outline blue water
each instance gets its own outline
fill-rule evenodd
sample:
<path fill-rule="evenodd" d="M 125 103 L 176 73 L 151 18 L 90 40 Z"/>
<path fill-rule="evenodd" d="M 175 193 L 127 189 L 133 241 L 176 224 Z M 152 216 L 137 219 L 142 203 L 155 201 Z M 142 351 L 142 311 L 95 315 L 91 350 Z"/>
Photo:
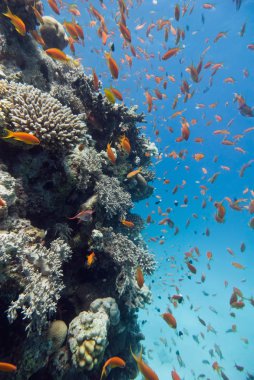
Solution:
<path fill-rule="evenodd" d="M 174 2 L 145 0 L 141 2 L 125 0 L 129 10 L 127 25 L 131 32 L 133 46 L 142 48 L 150 57 L 146 59 L 141 52 L 139 58 L 132 57 L 132 68 L 127 65 L 125 54 L 131 55 L 129 47 L 125 47 L 115 20 L 118 10 L 118 2 L 105 0 L 106 9 L 102 9 L 99 1 L 91 2 L 103 15 L 108 28 L 112 35 L 104 47 L 97 33 L 97 26 L 93 28 L 88 24 L 92 19 L 88 11 L 89 1 L 77 2 L 82 15 L 78 20 L 85 30 L 85 47 L 76 45 L 76 56 L 81 58 L 87 75 L 94 69 L 103 82 L 103 88 L 112 85 L 121 91 L 127 106 L 138 104 L 138 112 L 145 112 L 146 122 L 144 132 L 157 146 L 161 156 L 153 158 L 153 168 L 156 172 L 155 191 L 152 197 L 136 205 L 135 210 L 145 219 L 151 214 L 153 223 L 147 224 L 143 234 L 149 248 L 156 256 L 158 266 L 154 275 L 146 280 L 153 293 L 153 303 L 139 313 L 140 322 L 144 322 L 142 328 L 145 338 L 146 360 L 162 380 L 171 378 L 170 372 L 175 368 L 182 380 L 198 379 L 200 374 L 205 374 L 204 378 L 215 379 L 220 377 L 211 366 L 216 360 L 230 380 L 248 379 L 247 372 L 254 376 L 254 330 L 253 326 L 254 308 L 246 299 L 244 308 L 239 310 L 230 308 L 229 300 L 234 287 L 239 288 L 247 298 L 254 296 L 253 284 L 254 272 L 254 230 L 248 226 L 251 216 L 247 209 L 254 189 L 254 165 L 246 169 L 243 178 L 238 175 L 243 165 L 253 159 L 254 131 L 243 133 L 246 129 L 254 126 L 254 119 L 242 116 L 234 99 L 234 93 L 242 94 L 249 106 L 253 106 L 254 51 L 246 47 L 254 42 L 254 1 L 243 0 L 240 10 L 236 11 L 234 3 L 230 0 L 214 1 L 215 9 L 207 10 L 202 7 L 205 1 L 190 2 L 186 15 L 177 23 L 174 19 Z M 174 28 L 180 27 L 185 30 L 185 40 L 180 42 L 181 50 L 178 55 L 166 61 L 159 60 L 161 56 L 174 45 L 175 38 L 170 34 L 168 42 L 164 42 L 164 32 L 153 28 L 148 39 L 146 31 L 149 24 L 156 23 L 160 19 L 170 19 Z M 192 64 L 196 67 L 205 48 L 203 66 L 208 62 L 224 64 L 213 77 L 213 85 L 209 86 L 212 70 L 202 68 L 199 83 L 194 83 L 185 69 Z M 120 75 L 118 80 L 111 79 L 104 56 L 112 41 L 116 47 L 113 56 L 119 64 Z M 171 118 L 173 112 L 184 110 L 183 115 L 190 124 L 190 137 L 188 141 L 174 142 L 181 134 L 180 117 Z M 180 96 L 175 111 L 171 107 L 177 94 L 181 94 L 180 87 L 183 79 L 187 80 L 194 95 L 187 103 L 183 102 L 184 95 Z M 201 256 L 194 255 L 193 265 L 197 268 L 197 273 L 190 275 L 184 259 L 184 254 L 197 246 Z M 155 87 L 167 96 L 163 100 L 154 99 L 152 112 L 148 113 L 144 94 L 147 89 L 155 99 Z M 168 207 L 172 209 L 168 216 L 179 229 L 179 233 L 174 235 L 175 229 L 157 223 L 165 217 L 158 214 L 158 206 L 164 213 Z M 169 306 L 177 321 L 177 330 L 171 329 L 160 316 Z M 226 208 L 225 223 L 215 222 L 215 201 L 222 202 Z M 185 301 L 175 308 L 167 297 L 176 293 L 177 286 Z M 231 146 L 221 144 L 224 135 L 214 135 L 214 130 L 226 129 L 231 133 L 225 137 L 235 143 Z M 234 200 L 244 198 L 241 211 L 233 211 L 225 197 Z M 167 157 L 168 152 L 186 150 L 184 159 Z M 213 327 L 216 333 L 210 332 L 198 321 L 198 316 Z M 67 10 L 63 10 L 58 20 L 72 20 Z M 178 349 L 185 366 L 181 368 L 175 355 Z M 202 153 L 206 156 L 198 163 L 192 156 L 197 153 Z M 221 348 L 223 359 L 219 358 L 214 349 L 214 343 Z M 213 43 L 218 32 L 227 32 L 226 36 Z M 223 83 L 226 77 L 234 77 L 235 84 Z M 213 184 L 207 181 L 218 171 L 219 176 Z M 209 250 L 213 255 L 209 268 L 206 254 Z M 241 263 L 246 269 L 236 269 L 231 262 Z M 173 187 L 182 185 L 183 181 L 187 183 L 173 195 Z M 237 327 L 236 332 L 225 333 L 234 323 Z M 246 21 L 246 31 L 243 37 L 238 34 Z M 157 86 L 154 76 L 163 77 L 163 81 Z M 202 196 L 200 185 L 207 186 L 207 193 Z M 244 253 L 239 250 L 243 241 L 247 247 Z M 235 364 L 245 367 L 242 373 L 235 368 Z M 204 143 L 195 143 L 194 138 L 204 138 Z M 145 27 L 138 31 L 134 28 L 145 22 Z M 183 207 L 184 195 L 188 197 L 187 207 Z M 165 91 L 162 86 L 164 79 L 169 83 Z M 206 277 L 205 283 L 200 283 L 202 272 Z M 204 198 L 208 204 L 205 208 L 200 207 Z M 217 122 L 214 115 L 219 115 L 223 121 Z M 242 73 L 247 69 L 250 75 L 246 78 Z M 46 4 L 46 13 L 54 16 Z M 246 153 L 237 152 L 236 147 L 242 148 Z M 175 78 L 174 83 L 167 79 L 169 75 Z M 239 134 L 243 136 L 238 141 L 233 138 Z M 227 247 L 234 251 L 234 257 L 228 252 Z M 164 179 L 170 179 L 170 184 L 163 184 Z M 198 336 L 199 344 L 193 339 L 193 335 Z M 208 353 L 211 348 L 214 352 L 214 358 Z M 216 109 L 208 106 L 218 102 Z M 191 126 L 191 119 L 196 119 L 197 123 Z M 189 2 L 179 1 L 180 7 Z M 211 236 L 204 234 L 208 227 Z M 204 104 L 204 108 L 197 107 L 199 103 Z M 168 127 L 173 128 L 173 133 L 169 133 Z M 151 237 L 156 238 L 156 242 L 150 241 Z M 215 308 L 217 315 L 209 308 Z M 191 223 L 186 227 L 188 218 Z M 235 312 L 235 318 L 229 315 Z M 188 14 L 193 5 L 193 12 Z M 209 360 L 205 365 L 202 360 Z M 215 155 L 219 159 L 214 162 Z M 231 170 L 220 167 L 225 166 Z"/>

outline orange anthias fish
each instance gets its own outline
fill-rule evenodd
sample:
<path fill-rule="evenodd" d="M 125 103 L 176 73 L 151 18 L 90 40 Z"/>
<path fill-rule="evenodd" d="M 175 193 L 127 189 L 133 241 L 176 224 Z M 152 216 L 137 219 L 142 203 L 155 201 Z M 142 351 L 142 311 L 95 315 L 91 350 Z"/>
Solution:
<path fill-rule="evenodd" d="M 131 353 L 133 357 L 137 364 L 139 370 L 142 374 L 146 380 L 159 380 L 159 378 L 155 372 L 142 360 L 142 348 L 139 356 L 136 356 L 131 349 Z"/>
<path fill-rule="evenodd" d="M 72 58 L 68 56 L 61 50 L 57 48 L 50 48 L 46 50 L 45 51 L 47 55 L 48 55 L 55 60 L 58 60 L 64 62 L 68 62 L 72 60 Z"/>
<path fill-rule="evenodd" d="M 0 362 L 0 371 L 3 372 L 14 372 L 18 369 L 17 368 L 15 365 L 8 363 L 4 362 Z"/>
<path fill-rule="evenodd" d="M 124 135 L 120 137 L 120 144 L 123 149 L 129 154 L 130 154 L 131 148 L 131 146 L 128 138 Z"/>
<path fill-rule="evenodd" d="M 171 49 L 170 49 L 163 55 L 161 59 L 164 60 L 166 60 L 172 57 L 177 54 L 180 50 L 180 48 L 176 47 Z"/>
<path fill-rule="evenodd" d="M 138 285 L 140 289 L 143 287 L 144 282 L 144 278 L 142 270 L 140 266 L 138 268 L 137 266 L 136 275 L 136 280 Z"/>
<path fill-rule="evenodd" d="M 35 136 L 32 134 L 31 134 L 24 132 L 14 132 L 7 129 L 6 130 L 7 134 L 8 135 L 1 138 L 6 139 L 12 138 L 15 140 L 23 142 L 26 144 L 31 145 L 38 145 L 40 144 L 40 140 Z"/>
<path fill-rule="evenodd" d="M 142 168 L 141 167 L 136 170 L 132 171 L 127 174 L 127 178 L 129 179 L 135 176 L 141 172 Z"/>
<path fill-rule="evenodd" d="M 23 21 L 18 16 L 14 15 L 8 7 L 7 8 L 7 13 L 3 13 L 3 15 L 10 19 L 12 24 L 17 32 L 23 36 L 25 36 L 26 32 L 26 27 Z"/>
<path fill-rule="evenodd" d="M 172 370 L 171 373 L 172 380 L 181 380 L 180 376 L 179 376 L 175 370 Z"/>
<path fill-rule="evenodd" d="M 116 79 L 118 78 L 119 72 L 118 66 L 115 60 L 111 57 L 110 53 L 107 53 L 106 51 L 105 56 L 110 72 L 113 78 Z"/>
<path fill-rule="evenodd" d="M 168 325 L 174 329 L 176 329 L 177 325 L 176 319 L 174 317 L 171 313 L 167 312 L 161 315 L 162 317 Z"/>
<path fill-rule="evenodd" d="M 197 153 L 193 155 L 193 158 L 197 161 L 199 161 L 205 157 L 206 156 L 202 153 Z"/>
<path fill-rule="evenodd" d="M 111 147 L 111 143 L 108 143 L 107 146 L 107 153 L 108 157 L 112 164 L 115 164 L 116 161 L 116 157 Z"/>
<path fill-rule="evenodd" d="M 129 220 L 122 219 L 121 222 L 125 227 L 132 228 L 134 227 L 134 223 L 131 221 L 127 221 Z"/>
<path fill-rule="evenodd" d="M 92 266 L 95 261 L 96 257 L 94 252 L 91 252 L 87 257 L 86 263 L 89 268 Z"/>
<path fill-rule="evenodd" d="M 56 14 L 60 15 L 60 11 L 57 4 L 55 0 L 48 0 L 48 3 L 51 8 Z"/>
<path fill-rule="evenodd" d="M 124 360 L 119 357 L 115 356 L 110 358 L 104 363 L 101 375 L 100 380 L 102 380 L 105 375 L 106 377 L 106 369 L 109 368 L 114 368 L 118 367 L 123 368 L 125 367 L 126 363 Z"/>

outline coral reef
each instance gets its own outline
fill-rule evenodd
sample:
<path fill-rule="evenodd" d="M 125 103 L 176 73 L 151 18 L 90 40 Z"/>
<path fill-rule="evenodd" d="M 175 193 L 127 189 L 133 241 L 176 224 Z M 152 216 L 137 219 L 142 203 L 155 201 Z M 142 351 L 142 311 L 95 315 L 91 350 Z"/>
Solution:
<path fill-rule="evenodd" d="M 0 106 L 8 114 L 6 122 L 10 129 L 34 134 L 40 141 L 41 147 L 47 150 L 54 150 L 66 151 L 72 149 L 76 144 L 85 142 L 85 125 L 77 116 L 73 115 L 70 109 L 66 106 L 62 106 L 60 102 L 49 95 L 40 91 L 32 86 L 11 82 L 7 84 L 6 92 L 4 95 L 7 99 L 11 99 L 11 105 L 5 106 L 4 102 L 0 102 Z"/>
<path fill-rule="evenodd" d="M 1 233 L 0 252 L 0 261 L 2 265 L 7 266 L 11 261 L 14 269 L 17 273 L 25 276 L 23 279 L 23 290 L 19 295 L 17 300 L 12 302 L 8 309 L 8 318 L 11 323 L 17 318 L 18 312 L 20 309 L 24 319 L 30 320 L 27 326 L 27 330 L 35 329 L 39 334 L 47 322 L 48 315 L 54 315 L 56 309 L 56 305 L 63 287 L 62 280 L 62 263 L 66 261 L 70 258 L 71 251 L 67 244 L 59 239 L 52 242 L 49 249 L 38 243 L 32 245 L 33 241 L 28 235 L 26 230 L 18 233 L 10 232 Z M 3 267 L 3 274 L 5 270 Z"/>
<path fill-rule="evenodd" d="M 136 124 L 145 120 L 142 114 L 137 114 L 135 106 L 128 109 L 124 104 L 111 104 L 101 92 L 94 89 L 92 77 L 84 75 L 82 66 L 76 66 L 54 61 L 40 48 L 30 35 L 20 36 L 2 13 L 6 11 L 6 4 L 1 2 L 0 7 L 0 256 L 0 301 L 5 313 L 0 314 L 0 340 L 6 344 L 0 346 L 0 356 L 17 365 L 18 371 L 13 375 L 16 380 L 43 379 L 66 380 L 76 378 L 86 380 L 99 377 L 103 363 L 111 356 L 119 355 L 129 364 L 125 370 L 117 370 L 110 375 L 112 379 L 125 380 L 135 377 L 135 367 L 132 363 L 129 350 L 130 344 L 135 350 L 143 338 L 139 328 L 136 311 L 151 301 L 151 292 L 144 284 L 140 289 L 134 277 L 139 265 L 147 276 L 155 269 L 155 258 L 149 253 L 141 235 L 143 224 L 142 218 L 130 212 L 134 202 L 150 196 L 154 189 L 149 183 L 155 177 L 150 168 L 150 156 L 157 154 L 156 148 L 140 132 Z M 40 2 L 28 0 L 9 0 L 8 4 L 12 12 L 24 20 L 28 31 L 36 29 L 38 23 L 33 10 L 34 5 L 43 14 Z M 47 46 L 64 48 L 67 42 L 65 32 L 55 19 L 43 15 L 45 22 L 40 29 Z M 34 134 L 40 141 L 39 146 L 31 146 L 12 139 L 5 140 L 6 130 Z M 114 166 L 110 161 L 105 149 L 110 141 L 117 158 Z M 125 152 L 120 143 L 123 136 L 129 139 L 131 149 L 129 155 Z M 135 177 L 128 179 L 127 174 L 141 165 L 143 170 Z M 129 229 L 123 225 L 123 219 L 131 221 L 135 227 Z M 90 218 L 84 217 L 88 211 Z"/>
<path fill-rule="evenodd" d="M 119 216 L 120 219 L 124 217 L 128 209 L 134 206 L 133 205 L 130 194 L 124 191 L 119 182 L 117 178 L 109 177 L 103 174 L 97 182 L 95 187 L 95 191 L 98 196 L 98 204 L 104 209 L 106 218 L 111 218 L 114 216 Z"/>
<path fill-rule="evenodd" d="M 74 366 L 78 368 L 83 368 L 90 372 L 101 363 L 105 350 L 108 344 L 108 330 L 110 326 L 114 326 L 118 324 L 120 319 L 120 313 L 117 305 L 114 299 L 108 297 L 107 299 L 97 300 L 90 305 L 90 310 L 82 312 L 75 318 L 71 322 L 69 328 L 68 344 L 72 353 L 72 361 Z"/>

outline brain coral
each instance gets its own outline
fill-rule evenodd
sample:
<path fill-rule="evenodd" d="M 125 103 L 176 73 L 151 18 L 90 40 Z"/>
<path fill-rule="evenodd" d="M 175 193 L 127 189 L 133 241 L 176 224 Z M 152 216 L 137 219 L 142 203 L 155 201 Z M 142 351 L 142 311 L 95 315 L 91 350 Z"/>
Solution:
<path fill-rule="evenodd" d="M 67 106 L 63 106 L 58 100 L 34 87 L 29 85 L 9 82 L 7 92 L 3 95 L 13 104 L 8 109 L 8 128 L 15 131 L 21 131 L 34 134 L 41 140 L 41 146 L 45 149 L 65 152 L 72 149 L 76 144 L 85 142 L 86 125 L 80 120 L 78 116 L 72 114 L 71 110 Z M 1 107 L 4 100 L 0 100 Z M 4 86 L 1 82 L 0 87 Z"/>

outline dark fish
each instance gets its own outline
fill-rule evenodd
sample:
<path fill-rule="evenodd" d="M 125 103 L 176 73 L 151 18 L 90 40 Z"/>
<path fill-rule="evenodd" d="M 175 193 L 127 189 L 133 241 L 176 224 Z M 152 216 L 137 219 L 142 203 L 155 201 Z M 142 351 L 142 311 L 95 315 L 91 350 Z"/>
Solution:
<path fill-rule="evenodd" d="M 198 316 L 198 319 L 200 323 L 204 326 L 206 326 L 206 322 L 201 318 Z"/>
<path fill-rule="evenodd" d="M 223 371 L 220 372 L 222 373 L 220 373 L 223 380 L 229 380 L 229 379 Z"/>
<path fill-rule="evenodd" d="M 242 0 L 234 0 L 232 1 L 236 3 L 236 10 L 239 10 L 242 4 Z"/>

